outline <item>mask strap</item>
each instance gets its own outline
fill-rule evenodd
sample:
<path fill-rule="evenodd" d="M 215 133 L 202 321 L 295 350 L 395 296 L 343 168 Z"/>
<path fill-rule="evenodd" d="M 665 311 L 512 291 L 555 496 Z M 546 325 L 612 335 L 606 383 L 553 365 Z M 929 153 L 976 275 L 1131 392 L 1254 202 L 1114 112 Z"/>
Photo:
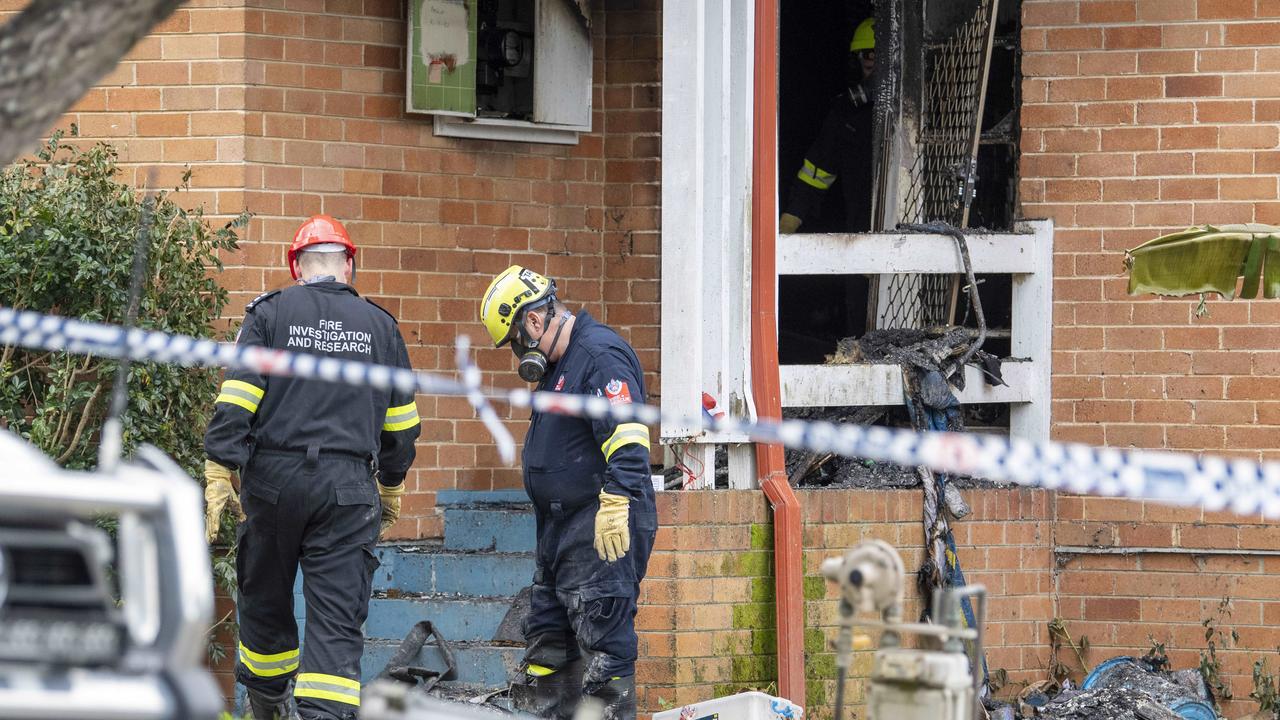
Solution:
<path fill-rule="evenodd" d="M 549 349 L 543 351 L 549 360 L 549 354 L 556 346 L 559 337 L 566 324 L 567 320 L 571 315 L 570 313 L 566 312 L 562 315 L 555 334 L 552 339 Z M 554 313 L 554 308 L 551 312 Z"/>
<path fill-rule="evenodd" d="M 527 350 L 537 350 L 540 346 L 542 341 L 545 337 L 546 331 L 537 339 L 533 339 L 525 330 L 522 316 L 518 323 L 518 334 L 529 339 L 529 343 L 522 343 Z M 548 313 L 546 319 L 547 324 L 557 316 L 554 297 L 552 297 L 548 303 Z M 572 314 L 566 311 L 563 316 L 551 344 L 553 348 L 559 336 L 560 330 L 563 328 L 564 320 Z M 532 312 L 532 309 L 524 311 L 525 313 Z"/>

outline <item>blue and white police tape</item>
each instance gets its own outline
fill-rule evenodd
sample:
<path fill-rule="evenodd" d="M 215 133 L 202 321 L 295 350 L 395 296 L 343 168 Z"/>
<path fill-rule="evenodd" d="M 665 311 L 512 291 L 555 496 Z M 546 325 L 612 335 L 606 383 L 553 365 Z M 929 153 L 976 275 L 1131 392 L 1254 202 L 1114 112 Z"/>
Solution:
<path fill-rule="evenodd" d="M 472 383 L 473 388 L 445 378 L 406 369 L 253 346 L 243 346 L 187 336 L 82 321 L 27 311 L 0 308 L 0 344 L 21 346 L 31 349 L 160 362 L 185 366 L 222 367 L 249 371 L 270 376 L 290 376 L 425 394 L 466 396 L 494 437 L 504 462 L 511 463 L 515 460 L 514 442 L 479 389 L 479 371 L 469 364 L 468 341 L 460 338 L 458 354 L 462 375 Z"/>
<path fill-rule="evenodd" d="M 480 390 L 480 371 L 467 360 L 469 343 L 460 339 L 458 354 L 463 382 L 415 371 L 250 346 L 243 347 L 190 337 L 84 322 L 30 312 L 0 309 L 0 343 L 42 350 L 86 353 L 195 366 L 238 368 L 266 375 L 301 377 L 431 394 L 467 397 L 501 448 L 511 441 L 488 399 L 545 412 L 656 425 L 664 423 L 744 435 L 753 441 L 896 464 L 925 466 L 935 471 L 1071 492 L 1154 500 L 1170 504 L 1198 505 L 1210 510 L 1227 509 L 1239 514 L 1280 517 L 1280 464 L 1162 451 L 1124 450 L 1054 442 L 1035 442 L 969 433 L 917 432 L 903 429 L 795 420 L 753 422 L 731 417 L 707 418 L 699 412 L 686 417 L 662 414 L 656 407 L 638 404 L 612 404 L 604 397 L 524 390 Z"/>

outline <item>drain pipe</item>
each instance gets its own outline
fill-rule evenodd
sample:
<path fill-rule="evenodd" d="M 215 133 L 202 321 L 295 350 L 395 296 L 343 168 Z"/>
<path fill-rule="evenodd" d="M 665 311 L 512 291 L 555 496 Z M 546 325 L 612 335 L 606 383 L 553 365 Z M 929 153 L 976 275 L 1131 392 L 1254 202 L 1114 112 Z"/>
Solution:
<path fill-rule="evenodd" d="M 777 277 L 776 261 L 777 221 L 777 72 L 778 0 L 755 0 L 754 35 L 755 59 L 753 129 L 752 200 L 751 366 L 752 388 L 758 418 L 781 419 L 777 339 L 776 295 Z M 779 695 L 803 706 L 805 702 L 804 614 L 801 506 L 787 479 L 782 446 L 758 444 L 756 450 L 761 486 L 773 509 L 778 683 Z"/>

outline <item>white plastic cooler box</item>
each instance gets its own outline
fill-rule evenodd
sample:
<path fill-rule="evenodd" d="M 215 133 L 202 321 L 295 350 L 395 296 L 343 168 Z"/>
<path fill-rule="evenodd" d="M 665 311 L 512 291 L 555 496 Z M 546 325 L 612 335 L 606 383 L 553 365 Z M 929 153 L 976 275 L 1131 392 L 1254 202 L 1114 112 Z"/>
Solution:
<path fill-rule="evenodd" d="M 752 691 L 692 704 L 653 714 L 653 720 L 803 720 L 803 708 L 787 700 L 756 691 Z"/>

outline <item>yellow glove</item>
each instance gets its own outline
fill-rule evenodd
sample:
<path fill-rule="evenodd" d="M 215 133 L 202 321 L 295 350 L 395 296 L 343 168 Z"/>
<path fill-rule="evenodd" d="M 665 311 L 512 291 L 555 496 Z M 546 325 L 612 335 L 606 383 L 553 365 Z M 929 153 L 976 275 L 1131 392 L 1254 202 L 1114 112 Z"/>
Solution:
<path fill-rule="evenodd" d="M 595 518 L 595 532 L 594 547 L 601 559 L 611 563 L 625 556 L 629 550 L 630 542 L 628 521 L 630 498 L 601 492 L 599 496 L 600 505 Z"/>
<path fill-rule="evenodd" d="M 381 522 L 379 534 L 379 540 L 383 539 L 387 531 L 400 517 L 401 505 L 401 497 L 404 492 L 404 483 L 403 482 L 393 487 L 388 487 L 378 482 L 378 489 L 381 502 Z"/>
<path fill-rule="evenodd" d="M 794 214 L 784 213 L 779 217 L 779 234 L 793 234 L 798 230 L 802 223 L 802 219 Z"/>
<path fill-rule="evenodd" d="M 245 521 L 245 516 L 237 494 L 230 480 L 231 469 L 211 460 L 206 460 L 205 466 L 206 534 L 207 542 L 212 545 L 217 539 L 221 525 L 221 517 L 224 509 L 229 503 L 238 521 Z"/>

